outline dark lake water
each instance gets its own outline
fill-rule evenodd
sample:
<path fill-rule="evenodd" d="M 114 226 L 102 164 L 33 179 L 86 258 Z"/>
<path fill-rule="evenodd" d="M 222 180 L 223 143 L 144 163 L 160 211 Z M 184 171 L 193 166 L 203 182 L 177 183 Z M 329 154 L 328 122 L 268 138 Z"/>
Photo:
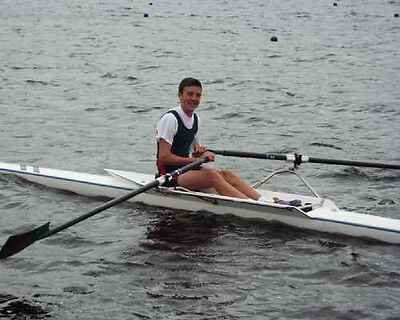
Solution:
<path fill-rule="evenodd" d="M 202 121 L 202 142 L 209 147 L 259 152 L 297 152 L 315 157 L 392 162 L 400 162 L 400 17 L 400 1 L 345 1 L 242 1 L 141 1 L 19 1 L 1 0 L 0 5 L 0 161 L 96 173 L 102 173 L 104 168 L 149 172 L 154 172 L 154 126 L 161 113 L 177 103 L 177 85 L 184 76 L 195 76 L 204 82 L 204 99 L 199 111 Z M 399 247 L 329 235 L 202 213 L 191 214 L 136 205 L 123 204 L 34 245 L 20 254 L 0 262 L 0 317 L 14 319 L 399 319 L 400 286 Z M 334 200 L 339 207 L 400 219 L 400 171 L 304 164 L 299 170 L 320 194 Z M 56 226 L 103 203 L 101 199 L 90 199 L 41 187 L 0 175 L 0 244 L 11 235 L 50 221 Z M 248 181 L 255 182 L 284 163 L 218 157 L 218 166 L 232 169 Z M 296 191 L 297 184 L 284 178 L 273 187 Z M 149 240 L 162 240 L 163 246 L 151 246 Z M 275 35 L 278 42 L 269 41 Z"/>

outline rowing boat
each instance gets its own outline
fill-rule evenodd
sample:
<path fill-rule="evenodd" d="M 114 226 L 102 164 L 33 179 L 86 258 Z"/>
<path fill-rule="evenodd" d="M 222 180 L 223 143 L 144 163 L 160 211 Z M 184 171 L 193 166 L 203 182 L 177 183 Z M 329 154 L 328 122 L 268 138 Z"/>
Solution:
<path fill-rule="evenodd" d="M 207 211 L 218 215 L 231 214 L 247 219 L 259 219 L 281 223 L 298 228 L 372 239 L 389 243 L 400 244 L 400 220 L 348 211 L 339 208 L 329 199 L 320 197 L 305 180 L 299 174 L 292 170 L 281 170 L 273 173 L 263 181 L 263 183 L 275 175 L 288 172 L 297 175 L 310 190 L 312 195 L 302 195 L 259 189 L 262 197 L 268 201 L 259 201 L 221 196 L 211 192 L 201 191 L 192 191 L 182 188 L 169 188 L 160 186 L 146 191 L 129 200 L 153 206 L 194 211 Z M 153 175 L 127 171 L 105 169 L 105 174 L 93 174 L 47 168 L 21 164 L 0 163 L 0 173 L 14 175 L 34 183 L 57 189 L 63 190 L 86 196 L 116 198 L 129 191 L 143 187 L 154 179 Z"/>

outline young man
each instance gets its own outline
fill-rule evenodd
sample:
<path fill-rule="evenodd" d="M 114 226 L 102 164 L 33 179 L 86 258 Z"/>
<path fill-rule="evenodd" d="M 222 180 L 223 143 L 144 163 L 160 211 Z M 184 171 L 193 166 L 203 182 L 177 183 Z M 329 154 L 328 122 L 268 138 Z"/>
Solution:
<path fill-rule="evenodd" d="M 199 131 L 200 121 L 198 116 L 195 112 L 200 103 L 202 95 L 202 85 L 199 80 L 192 78 L 184 78 L 179 85 L 178 93 L 180 102 L 179 106 L 170 110 L 161 117 L 157 124 L 156 138 L 157 142 L 157 166 L 158 170 L 161 175 L 172 171 L 185 165 L 195 161 L 198 156 L 207 157 L 209 161 L 214 161 L 216 156 L 199 143 Z M 259 200 L 261 195 L 257 191 L 231 172 L 226 170 L 217 170 L 203 167 L 198 170 L 192 170 L 178 177 L 174 184 L 190 189 L 196 190 L 213 188 L 221 195 L 242 198 L 250 198 L 255 200 Z M 192 156 L 189 154 L 192 150 Z"/>

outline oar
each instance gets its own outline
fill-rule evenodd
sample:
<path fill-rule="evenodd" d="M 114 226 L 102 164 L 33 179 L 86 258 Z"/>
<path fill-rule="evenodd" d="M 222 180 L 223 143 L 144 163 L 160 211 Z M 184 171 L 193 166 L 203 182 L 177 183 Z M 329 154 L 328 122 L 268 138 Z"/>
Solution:
<path fill-rule="evenodd" d="M 357 161 L 337 159 L 327 159 L 311 157 L 297 154 L 286 154 L 264 153 L 244 152 L 240 151 L 220 150 L 208 150 L 214 153 L 225 156 L 251 158 L 273 160 L 278 160 L 289 161 L 294 162 L 297 166 L 305 162 L 326 164 L 341 165 L 357 166 L 364 167 L 381 168 L 390 169 L 400 169 L 400 164 L 396 164 L 375 162 Z"/>
<path fill-rule="evenodd" d="M 190 170 L 195 168 L 208 161 L 208 158 L 198 158 L 200 159 L 172 172 L 163 176 L 161 176 L 145 185 L 120 197 L 111 200 L 83 215 L 61 225 L 53 229 L 49 230 L 50 222 L 48 222 L 41 226 L 30 231 L 24 233 L 11 236 L 8 239 L 1 249 L 0 254 L 0 259 L 4 259 L 21 251 L 35 242 L 42 239 L 47 238 L 80 222 L 103 211 L 127 200 L 135 196 L 145 192 L 153 188 L 160 186 L 178 176 Z"/>

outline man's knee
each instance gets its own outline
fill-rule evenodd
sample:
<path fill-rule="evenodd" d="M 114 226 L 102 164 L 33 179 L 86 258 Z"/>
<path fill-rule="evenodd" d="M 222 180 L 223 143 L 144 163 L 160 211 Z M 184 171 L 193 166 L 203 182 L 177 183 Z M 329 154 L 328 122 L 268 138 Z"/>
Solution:
<path fill-rule="evenodd" d="M 229 181 L 232 180 L 236 179 L 238 177 L 230 171 L 228 170 L 220 170 L 219 172 L 224 179 Z"/>
<path fill-rule="evenodd" d="M 212 182 L 213 186 L 214 185 L 218 183 L 222 180 L 224 179 L 220 172 L 216 170 L 205 170 L 205 172 L 204 173 L 207 178 L 208 181 Z"/>

